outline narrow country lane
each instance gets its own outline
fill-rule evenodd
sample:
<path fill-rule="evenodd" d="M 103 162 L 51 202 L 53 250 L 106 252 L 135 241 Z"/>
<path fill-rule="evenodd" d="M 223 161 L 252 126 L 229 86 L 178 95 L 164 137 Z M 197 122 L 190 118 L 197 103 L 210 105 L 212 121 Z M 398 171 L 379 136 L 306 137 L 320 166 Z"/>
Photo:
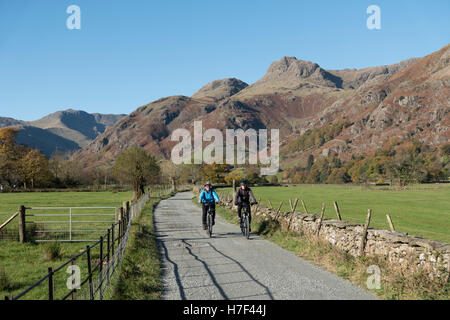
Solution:
<path fill-rule="evenodd" d="M 164 286 L 163 299 L 213 300 L 224 299 L 250 299 L 254 300 L 275 299 L 299 300 L 304 299 L 375 299 L 374 295 L 304 260 L 253 233 L 249 241 L 243 237 L 238 226 L 229 224 L 217 215 L 213 238 L 208 238 L 205 231 L 201 229 L 201 209 L 191 202 L 193 194 L 185 191 L 160 202 L 155 211 L 155 223 L 156 233 L 163 261 L 163 282 Z"/>

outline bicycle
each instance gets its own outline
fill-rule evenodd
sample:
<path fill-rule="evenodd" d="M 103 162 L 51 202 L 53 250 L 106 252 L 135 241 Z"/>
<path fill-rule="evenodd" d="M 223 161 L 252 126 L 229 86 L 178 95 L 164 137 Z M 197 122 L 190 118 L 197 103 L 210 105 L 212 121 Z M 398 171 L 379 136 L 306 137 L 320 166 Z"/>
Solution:
<path fill-rule="evenodd" d="M 249 239 L 250 235 L 250 227 L 249 210 L 250 204 L 248 205 L 244 205 L 242 209 L 243 209 L 241 217 L 241 230 L 244 236 L 248 239 Z"/>
<path fill-rule="evenodd" d="M 207 219 L 207 230 L 206 228 L 207 233 L 210 238 L 212 237 L 213 224 L 214 216 L 214 211 L 212 205 L 208 206 Z"/>

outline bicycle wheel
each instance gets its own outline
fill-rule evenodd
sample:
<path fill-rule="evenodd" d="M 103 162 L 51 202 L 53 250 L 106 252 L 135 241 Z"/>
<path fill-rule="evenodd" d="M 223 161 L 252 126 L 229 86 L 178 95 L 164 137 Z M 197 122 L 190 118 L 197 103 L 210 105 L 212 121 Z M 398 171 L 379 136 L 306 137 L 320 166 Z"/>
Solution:
<path fill-rule="evenodd" d="M 250 236 L 250 226 L 249 219 L 248 215 L 246 215 L 245 220 L 245 236 L 248 240 Z"/>
<path fill-rule="evenodd" d="M 208 227 L 207 229 L 209 237 L 212 237 L 213 221 L 212 221 L 213 219 L 212 214 L 208 214 Z"/>
<path fill-rule="evenodd" d="M 243 235 L 245 235 L 245 225 L 243 215 L 242 215 L 241 219 L 240 228 Z"/>

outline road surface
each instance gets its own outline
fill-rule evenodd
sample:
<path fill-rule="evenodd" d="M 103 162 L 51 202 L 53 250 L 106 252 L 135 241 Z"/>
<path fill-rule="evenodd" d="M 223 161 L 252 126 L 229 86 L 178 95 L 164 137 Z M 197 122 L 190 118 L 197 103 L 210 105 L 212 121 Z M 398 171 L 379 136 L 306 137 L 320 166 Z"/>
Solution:
<path fill-rule="evenodd" d="M 205 231 L 201 229 L 201 209 L 192 202 L 193 193 L 183 192 L 160 202 L 155 211 L 155 228 L 163 263 L 163 299 L 172 300 L 212 300 L 229 299 L 233 300 L 244 299 L 258 300 L 275 299 L 297 300 L 306 299 L 376 299 L 372 294 L 302 259 L 253 233 L 249 241 L 244 238 L 238 226 L 227 223 L 217 215 L 212 238 L 208 238 Z"/>

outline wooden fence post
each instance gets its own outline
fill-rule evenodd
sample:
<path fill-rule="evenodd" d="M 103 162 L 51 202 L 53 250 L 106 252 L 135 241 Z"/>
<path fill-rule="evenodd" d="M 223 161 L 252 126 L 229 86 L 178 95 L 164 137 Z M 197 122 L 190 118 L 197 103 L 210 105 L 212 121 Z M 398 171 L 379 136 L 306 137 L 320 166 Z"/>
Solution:
<path fill-rule="evenodd" d="M 103 300 L 103 282 L 104 278 L 103 271 L 103 261 L 104 257 L 103 252 L 103 236 L 100 236 L 100 259 L 99 264 L 100 262 L 99 269 L 99 282 L 100 290 L 99 288 L 100 296 L 100 300 Z"/>
<path fill-rule="evenodd" d="M 393 223 L 389 214 L 386 214 L 386 216 L 391 232 L 395 232 L 395 229 Z"/>
<path fill-rule="evenodd" d="M 123 204 L 123 216 L 126 216 L 129 211 L 130 207 L 130 203 L 128 201 L 124 201 Z"/>
<path fill-rule="evenodd" d="M 340 212 L 338 205 L 336 201 L 334 201 L 334 205 L 335 209 L 338 219 L 338 220 L 342 221 L 341 215 Z"/>
<path fill-rule="evenodd" d="M 25 243 L 26 241 L 26 222 L 25 218 L 26 214 L 26 209 L 22 204 L 19 208 L 19 239 L 20 243 Z"/>
<path fill-rule="evenodd" d="M 277 210 L 277 213 L 275 217 L 275 220 L 278 220 L 278 217 L 280 213 L 281 208 L 283 204 L 283 201 L 281 201 L 279 206 Z"/>
<path fill-rule="evenodd" d="M 269 198 L 268 200 L 268 204 L 269 202 L 270 209 L 273 209 L 273 206 Z"/>
<path fill-rule="evenodd" d="M 297 206 L 298 202 L 298 198 L 296 198 L 291 212 L 291 217 L 290 219 L 287 227 L 287 231 L 289 231 L 291 224 L 292 221 L 295 214 L 295 210 Z"/>
<path fill-rule="evenodd" d="M 317 228 L 316 235 L 319 236 L 320 231 L 322 224 L 324 216 L 325 210 L 325 203 L 322 204 L 322 208 L 321 215 L 319 220 L 319 224 Z"/>
<path fill-rule="evenodd" d="M 368 209 L 368 213 L 365 224 L 361 241 L 361 243 L 359 252 L 360 256 L 364 255 L 364 252 L 367 238 L 368 228 L 370 223 L 371 215 L 371 209 Z"/>
<path fill-rule="evenodd" d="M 90 246 L 87 246 L 87 253 L 86 251 L 87 256 L 87 260 L 88 276 L 89 286 L 90 300 L 94 300 L 93 280 L 92 274 L 91 261 Z"/>
<path fill-rule="evenodd" d="M 76 256 L 74 255 L 73 254 L 71 258 L 72 274 L 72 296 L 71 294 L 72 300 L 76 300 L 76 290 L 78 290 L 74 288 L 75 282 L 75 270 Z"/>
<path fill-rule="evenodd" d="M 293 214 L 296 209 L 298 202 L 298 198 L 296 198 L 292 208 L 292 211 L 291 211 Z"/>
<path fill-rule="evenodd" d="M 119 208 L 118 221 L 121 221 L 124 215 L 124 211 L 123 207 L 121 207 Z"/>
<path fill-rule="evenodd" d="M 306 214 L 308 214 L 308 211 L 304 201 L 302 200 L 301 200 L 303 208 L 304 208 Z"/>
<path fill-rule="evenodd" d="M 107 261 L 106 265 L 107 279 L 107 284 L 109 284 L 109 274 L 110 252 L 110 248 L 111 242 L 110 238 L 111 236 L 110 231 L 111 233 L 110 229 L 108 229 L 107 234 L 107 253 L 106 257 Z"/>
<path fill-rule="evenodd" d="M 293 208 L 292 204 L 292 201 L 289 197 L 289 203 L 291 211 L 292 211 L 292 206 Z"/>
<path fill-rule="evenodd" d="M 48 296 L 49 300 L 54 300 L 54 280 L 53 273 L 54 275 L 53 268 L 51 267 L 49 267 L 48 270 L 49 275 L 48 280 Z"/>
<path fill-rule="evenodd" d="M 114 230 L 115 228 L 115 224 L 112 224 L 111 231 L 111 259 L 114 259 L 114 254 L 115 238 L 115 234 Z"/>

